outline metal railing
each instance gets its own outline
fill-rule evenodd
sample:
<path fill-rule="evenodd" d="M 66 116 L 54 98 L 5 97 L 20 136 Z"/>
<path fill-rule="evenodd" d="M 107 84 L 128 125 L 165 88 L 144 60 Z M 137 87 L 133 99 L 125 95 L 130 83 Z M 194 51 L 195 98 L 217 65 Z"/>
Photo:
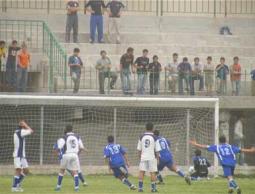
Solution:
<path fill-rule="evenodd" d="M 66 81 L 67 59 L 67 55 L 65 50 L 60 44 L 45 22 L 43 21 L 21 20 L 0 20 L 0 40 L 6 41 L 8 45 L 12 40 L 16 40 L 20 43 L 24 41 L 27 45 L 30 52 L 40 52 L 47 56 L 49 60 L 48 59 L 49 68 L 48 73 L 49 71 L 48 78 L 48 88 L 51 93 L 54 87 L 54 77 L 59 76 L 63 81 L 66 87 Z"/>
<path fill-rule="evenodd" d="M 228 15 L 255 15 L 255 0 L 121 0 L 125 6 L 125 11 L 130 13 L 134 12 L 139 13 L 151 13 L 149 14 L 164 16 L 162 15 L 175 14 L 210 15 L 214 16 L 221 15 L 227 16 Z M 66 1 L 62 0 L 35 0 L 37 1 L 29 0 L 0 0 L 0 7 L 3 12 L 7 12 L 8 10 L 17 9 L 42 10 L 43 12 L 50 13 L 56 11 L 62 11 L 63 13 L 66 8 Z M 83 12 L 84 4 L 89 0 L 79 0 L 80 4 L 81 12 Z M 107 3 L 109 0 L 104 1 Z"/>

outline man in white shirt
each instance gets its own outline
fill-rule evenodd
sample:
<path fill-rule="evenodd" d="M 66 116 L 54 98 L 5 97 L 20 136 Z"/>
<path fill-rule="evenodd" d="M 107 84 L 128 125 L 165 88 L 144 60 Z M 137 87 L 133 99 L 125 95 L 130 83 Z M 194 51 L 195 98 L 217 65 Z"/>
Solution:
<path fill-rule="evenodd" d="M 199 91 L 203 91 L 204 87 L 204 81 L 203 70 L 203 66 L 204 65 L 200 64 L 200 59 L 197 57 L 195 57 L 194 60 L 194 64 L 192 65 L 192 69 L 191 84 L 191 88 L 190 93 L 191 95 L 195 95 L 195 88 L 194 84 L 195 80 L 199 80 Z"/>
<path fill-rule="evenodd" d="M 33 131 L 24 120 L 21 120 L 17 129 L 14 134 L 13 138 L 14 142 L 14 150 L 13 154 L 15 170 L 16 172 L 13 180 L 12 191 L 13 192 L 23 192 L 23 189 L 19 186 L 21 186 L 21 183 L 25 177 L 29 172 L 28 165 L 28 163 L 26 159 L 25 148 L 25 137 L 30 135 L 34 132 Z"/>
<path fill-rule="evenodd" d="M 84 146 L 82 141 L 79 136 L 73 133 L 73 128 L 71 125 L 67 125 L 66 128 L 66 134 L 64 138 L 60 138 L 57 143 L 59 151 L 60 149 L 61 151 L 64 147 L 64 152 L 62 160 L 61 159 L 60 169 L 57 186 L 55 190 L 60 191 L 63 178 L 65 172 L 65 168 L 71 171 L 74 178 L 75 187 L 75 191 L 79 191 L 79 178 L 78 174 L 79 166 L 79 162 L 78 153 L 83 150 L 84 150 Z"/>
<path fill-rule="evenodd" d="M 241 148 L 243 148 L 243 142 L 244 138 L 243 129 L 243 119 L 241 116 L 236 122 L 234 128 L 234 141 L 235 145 Z M 242 153 L 240 153 L 240 156 L 238 161 L 239 165 L 243 165 L 244 163 L 244 154 Z"/>
<path fill-rule="evenodd" d="M 173 61 L 171 63 L 167 64 L 167 66 L 165 68 L 166 72 L 168 72 L 167 77 L 168 75 L 168 83 L 169 89 L 173 95 L 176 91 L 176 87 L 178 75 L 178 69 L 177 69 L 179 64 L 178 61 L 178 55 L 179 54 L 175 53 L 173 55 Z"/>
<path fill-rule="evenodd" d="M 160 146 L 153 133 L 153 131 L 154 125 L 151 123 L 147 123 L 146 126 L 146 131 L 140 138 L 138 142 L 137 151 L 138 149 L 140 159 L 139 172 L 139 192 L 143 192 L 143 181 L 145 173 L 145 172 L 149 172 L 151 176 L 151 192 L 157 192 L 156 186 L 156 182 L 157 178 L 156 177 L 157 167 L 157 163 L 159 159 L 159 156 Z"/>

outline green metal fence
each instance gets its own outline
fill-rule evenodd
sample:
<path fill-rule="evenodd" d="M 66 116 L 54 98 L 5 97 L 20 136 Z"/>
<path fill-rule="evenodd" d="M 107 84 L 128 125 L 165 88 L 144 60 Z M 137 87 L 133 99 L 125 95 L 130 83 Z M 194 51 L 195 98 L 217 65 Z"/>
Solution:
<path fill-rule="evenodd" d="M 64 87 L 66 87 L 67 67 L 67 55 L 65 50 L 60 44 L 57 39 L 51 31 L 48 26 L 44 21 L 19 20 L 0 20 L 0 40 L 3 40 L 9 43 L 13 40 L 17 40 L 19 42 L 25 41 L 28 46 L 29 50 L 33 52 L 41 52 L 48 57 L 49 61 L 48 80 L 48 86 L 49 92 L 52 92 L 54 88 L 54 77 L 60 77 L 64 83 Z"/>

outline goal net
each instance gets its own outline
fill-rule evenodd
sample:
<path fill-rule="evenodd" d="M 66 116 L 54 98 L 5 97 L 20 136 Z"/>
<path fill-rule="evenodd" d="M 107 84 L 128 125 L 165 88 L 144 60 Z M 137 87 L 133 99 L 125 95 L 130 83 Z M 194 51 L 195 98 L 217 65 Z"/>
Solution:
<path fill-rule="evenodd" d="M 150 121 L 155 124 L 155 129 L 160 130 L 161 135 L 167 138 L 171 141 L 171 149 L 173 153 L 176 164 L 180 166 L 187 166 L 192 165 L 192 157 L 194 153 L 194 148 L 189 145 L 188 140 L 194 138 L 198 141 L 205 144 L 210 144 L 217 143 L 218 131 L 218 120 L 219 110 L 217 98 L 164 98 L 130 97 L 83 97 L 61 96 L 18 96 L 0 95 L 0 135 L 1 139 L 0 144 L 0 174 L 11 174 L 13 171 L 13 160 L 12 156 L 13 148 L 13 134 L 16 128 L 19 119 L 25 119 L 30 126 L 35 130 L 34 134 L 26 138 L 26 154 L 32 173 L 37 174 L 48 174 L 57 172 L 59 163 L 52 150 L 54 144 L 58 138 L 63 137 L 64 129 L 67 124 L 73 125 L 75 133 L 80 135 L 88 151 L 87 153 L 81 153 L 80 158 L 82 167 L 86 173 L 103 173 L 107 172 L 107 168 L 104 163 L 103 156 L 103 150 L 107 142 L 107 135 L 114 135 L 115 141 L 127 148 L 128 156 L 134 171 L 138 165 L 138 157 L 136 148 L 139 137 L 145 130 L 145 124 Z M 217 160 L 212 153 L 203 152 L 204 156 L 208 157 L 211 163 L 217 166 Z"/>

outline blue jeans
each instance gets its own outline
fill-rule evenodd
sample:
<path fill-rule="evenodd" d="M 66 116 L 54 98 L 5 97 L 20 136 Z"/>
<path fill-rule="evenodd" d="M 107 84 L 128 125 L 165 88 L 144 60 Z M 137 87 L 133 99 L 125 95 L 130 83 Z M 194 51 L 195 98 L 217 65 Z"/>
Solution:
<path fill-rule="evenodd" d="M 138 78 L 137 76 L 138 83 L 137 88 L 137 94 L 145 94 L 145 86 L 147 78 L 147 74 L 137 74 Z"/>
<path fill-rule="evenodd" d="M 202 91 L 204 87 L 204 77 L 201 75 L 196 75 L 198 76 L 191 77 L 190 88 L 190 93 L 191 95 L 195 95 L 195 88 L 194 83 L 195 85 L 195 80 L 199 80 L 199 91 Z"/>
<path fill-rule="evenodd" d="M 179 91 L 179 95 L 183 95 L 184 94 L 183 87 L 183 79 L 185 82 L 186 86 L 186 90 L 189 91 L 190 87 L 191 79 L 190 81 L 190 76 L 188 75 L 184 75 L 180 74 L 178 78 L 179 78 L 178 81 L 178 85 L 179 89 L 178 87 Z"/>
<path fill-rule="evenodd" d="M 122 89 L 124 94 L 128 92 L 131 88 L 130 79 L 130 70 L 123 69 L 121 73 L 121 75 Z"/>
<path fill-rule="evenodd" d="M 18 66 L 17 69 L 17 92 L 26 92 L 27 84 L 28 75 L 27 68 L 22 68 Z"/>
<path fill-rule="evenodd" d="M 238 96 L 240 95 L 241 81 L 242 80 L 233 80 L 232 82 L 231 80 L 232 86 L 232 94 Z"/>
<path fill-rule="evenodd" d="M 104 41 L 103 40 L 103 16 L 101 15 L 91 15 L 90 20 L 90 37 L 91 41 L 95 41 L 96 34 L 96 30 L 97 30 L 98 36 L 98 42 Z"/>
<path fill-rule="evenodd" d="M 14 87 L 16 86 L 16 64 L 14 63 L 7 63 L 6 66 L 6 81 L 9 86 Z"/>

